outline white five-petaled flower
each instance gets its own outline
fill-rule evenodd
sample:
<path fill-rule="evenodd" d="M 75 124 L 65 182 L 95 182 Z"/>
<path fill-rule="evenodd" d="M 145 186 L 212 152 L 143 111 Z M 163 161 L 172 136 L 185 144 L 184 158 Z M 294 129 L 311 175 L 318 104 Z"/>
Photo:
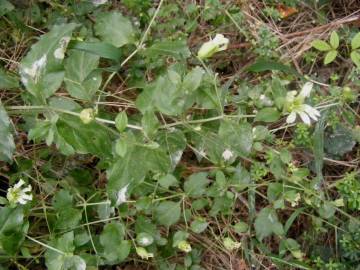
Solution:
<path fill-rule="evenodd" d="M 31 191 L 32 189 L 31 184 L 24 188 L 21 188 L 25 183 L 21 178 L 14 186 L 8 189 L 7 194 L 7 198 L 10 204 L 19 204 L 17 203 L 24 205 L 29 201 L 31 201 L 33 197 L 32 196 Z"/>
<path fill-rule="evenodd" d="M 126 200 L 126 194 L 129 184 L 128 184 L 122 188 L 117 192 L 117 196 L 116 205 L 118 206 L 123 203 L 126 202 L 127 198 Z"/>
<path fill-rule="evenodd" d="M 92 0 L 93 5 L 97 6 L 102 5 L 108 2 L 108 0 Z"/>
<path fill-rule="evenodd" d="M 223 159 L 226 161 L 227 161 L 233 157 L 233 152 L 228 149 L 226 149 L 222 154 Z"/>
<path fill-rule="evenodd" d="M 228 49 L 227 48 L 229 43 L 229 39 L 224 37 L 224 35 L 220 34 L 216 34 L 215 38 L 213 39 L 208 40 L 210 41 L 203 43 L 198 52 L 198 57 L 201 59 L 203 59 L 211 57 L 214 53 Z"/>
<path fill-rule="evenodd" d="M 312 120 L 317 121 L 320 116 L 320 112 L 318 110 L 307 104 L 304 104 L 305 99 L 310 95 L 313 85 L 311 82 L 307 82 L 303 87 L 299 94 L 297 94 L 297 91 L 291 91 L 287 93 L 286 102 L 286 108 L 288 112 L 290 112 L 286 120 L 287 123 L 294 123 L 296 119 L 297 113 L 305 124 L 310 125 Z"/>

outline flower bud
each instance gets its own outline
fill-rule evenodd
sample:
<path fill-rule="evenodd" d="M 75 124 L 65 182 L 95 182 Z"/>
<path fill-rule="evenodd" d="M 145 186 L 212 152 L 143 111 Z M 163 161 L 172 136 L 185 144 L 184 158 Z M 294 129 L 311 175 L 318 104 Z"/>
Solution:
<path fill-rule="evenodd" d="M 198 52 L 198 57 L 201 59 L 203 59 L 211 57 L 214 53 L 228 49 L 227 48 L 229 43 L 229 39 L 225 38 L 222 34 L 216 34 L 215 38 L 214 39 L 210 39 L 210 41 L 204 43 L 200 48 Z"/>
<path fill-rule="evenodd" d="M 147 252 L 147 250 L 145 248 L 141 247 L 137 247 L 136 250 L 137 255 L 141 258 L 147 260 L 150 258 L 154 257 L 154 254 L 152 253 Z"/>
<path fill-rule="evenodd" d="M 187 241 L 183 240 L 184 241 L 180 241 L 177 246 L 180 250 L 187 253 L 191 251 L 192 250 L 191 246 Z"/>
<path fill-rule="evenodd" d="M 95 114 L 94 109 L 90 108 L 86 108 L 88 109 L 83 109 L 80 113 L 80 118 L 84 124 L 88 124 L 94 120 L 95 118 Z"/>

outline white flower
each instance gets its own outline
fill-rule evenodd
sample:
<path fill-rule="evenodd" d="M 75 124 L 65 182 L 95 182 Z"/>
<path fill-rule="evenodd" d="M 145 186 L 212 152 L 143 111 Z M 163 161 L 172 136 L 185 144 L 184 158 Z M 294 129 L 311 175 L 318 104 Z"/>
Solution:
<path fill-rule="evenodd" d="M 92 0 L 93 5 L 97 6 L 102 5 L 108 2 L 108 0 Z"/>
<path fill-rule="evenodd" d="M 66 49 L 68 44 L 70 40 L 70 37 L 63 37 L 59 42 L 60 47 L 55 50 L 54 53 L 54 57 L 58 59 L 64 59 Z"/>
<path fill-rule="evenodd" d="M 233 157 L 233 152 L 228 149 L 226 149 L 222 154 L 223 159 L 226 161 L 227 161 Z"/>
<path fill-rule="evenodd" d="M 126 194 L 129 184 L 127 184 L 127 185 L 120 189 L 117 194 L 117 198 L 116 205 L 118 206 L 123 203 L 126 202 L 127 198 L 126 200 Z"/>
<path fill-rule="evenodd" d="M 317 121 L 320 116 L 320 112 L 316 109 L 309 105 L 304 103 L 306 97 L 310 96 L 311 91 L 314 83 L 307 82 L 303 87 L 299 94 L 297 96 L 297 91 L 291 91 L 287 93 L 286 102 L 286 107 L 288 112 L 290 112 L 286 120 L 287 123 L 294 123 L 296 119 L 297 113 L 305 124 L 310 125 L 312 120 Z"/>
<path fill-rule="evenodd" d="M 24 205 L 29 201 L 31 201 L 33 197 L 32 196 L 31 192 L 32 188 L 31 185 L 26 186 L 28 187 L 22 188 L 21 187 L 26 183 L 21 179 L 20 178 L 19 182 L 14 185 L 14 187 L 9 188 L 7 192 L 7 198 L 10 204 L 16 204 L 18 203 Z"/>
<path fill-rule="evenodd" d="M 204 43 L 200 48 L 198 52 L 198 57 L 201 59 L 203 59 L 211 57 L 214 53 L 228 49 L 227 48 L 229 43 L 229 39 L 225 38 L 222 34 L 216 34 L 216 35 L 214 39 L 210 39 L 209 41 Z"/>

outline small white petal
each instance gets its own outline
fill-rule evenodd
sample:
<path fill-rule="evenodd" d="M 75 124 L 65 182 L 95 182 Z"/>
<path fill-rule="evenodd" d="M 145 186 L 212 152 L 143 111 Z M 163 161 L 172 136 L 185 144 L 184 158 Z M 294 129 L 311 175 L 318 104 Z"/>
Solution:
<path fill-rule="evenodd" d="M 21 198 L 19 198 L 18 203 L 23 204 L 21 205 L 25 205 L 27 202 L 27 201 Z"/>
<path fill-rule="evenodd" d="M 221 51 L 226 50 L 229 43 L 229 39 L 225 38 L 224 35 L 220 34 L 216 34 L 215 38 L 212 40 L 215 45 L 219 46 L 218 52 L 219 51 Z"/>
<path fill-rule="evenodd" d="M 310 117 L 311 118 L 316 121 L 318 120 L 318 117 L 320 117 L 320 112 L 314 108 L 309 105 L 305 104 L 303 104 L 302 107 L 303 107 L 303 111 L 307 113 Z"/>
<path fill-rule="evenodd" d="M 307 82 L 302 88 L 301 93 L 300 91 L 299 96 L 303 97 L 301 98 L 305 98 L 309 96 L 310 96 L 311 90 L 312 92 L 313 84 L 312 82 Z"/>
<path fill-rule="evenodd" d="M 300 111 L 298 112 L 303 122 L 308 125 L 311 125 L 311 123 L 310 119 L 306 113 L 302 111 Z"/>
<path fill-rule="evenodd" d="M 32 190 L 32 186 L 30 185 L 29 185 L 22 190 L 24 192 L 30 192 Z"/>
<path fill-rule="evenodd" d="M 18 189 L 26 183 L 21 179 L 18 181 L 19 182 L 15 184 L 14 187 L 16 189 Z"/>
<path fill-rule="evenodd" d="M 296 114 L 294 111 L 290 113 L 287 118 L 286 121 L 288 124 L 294 123 L 296 119 Z"/>
<path fill-rule="evenodd" d="M 28 195 L 29 194 L 22 194 L 21 197 L 22 200 L 26 200 L 31 201 L 33 198 L 32 194 Z"/>

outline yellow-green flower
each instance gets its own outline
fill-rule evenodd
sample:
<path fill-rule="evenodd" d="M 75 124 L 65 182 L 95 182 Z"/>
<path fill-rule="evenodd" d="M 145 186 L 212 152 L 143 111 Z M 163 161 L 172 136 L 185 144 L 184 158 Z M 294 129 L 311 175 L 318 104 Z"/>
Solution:
<path fill-rule="evenodd" d="M 223 243 L 226 249 L 230 251 L 232 251 L 232 250 L 240 248 L 241 244 L 240 242 L 236 242 L 232 239 L 230 237 L 226 237 L 225 239 L 224 237 Z"/>
<path fill-rule="evenodd" d="M 209 41 L 204 43 L 200 48 L 198 52 L 198 57 L 201 59 L 203 59 L 211 57 L 214 53 L 228 49 L 227 48 L 229 43 L 229 39 L 225 38 L 222 34 L 216 34 L 216 35 L 214 39 L 210 39 Z"/>
<path fill-rule="evenodd" d="M 136 250 L 137 255 L 141 258 L 147 260 L 150 258 L 154 257 L 154 254 L 152 253 L 147 252 L 147 250 L 145 248 L 141 247 L 137 247 Z"/>
<path fill-rule="evenodd" d="M 177 246 L 180 250 L 187 253 L 191 251 L 192 250 L 191 246 L 187 241 L 183 240 L 184 241 L 180 241 Z"/>

